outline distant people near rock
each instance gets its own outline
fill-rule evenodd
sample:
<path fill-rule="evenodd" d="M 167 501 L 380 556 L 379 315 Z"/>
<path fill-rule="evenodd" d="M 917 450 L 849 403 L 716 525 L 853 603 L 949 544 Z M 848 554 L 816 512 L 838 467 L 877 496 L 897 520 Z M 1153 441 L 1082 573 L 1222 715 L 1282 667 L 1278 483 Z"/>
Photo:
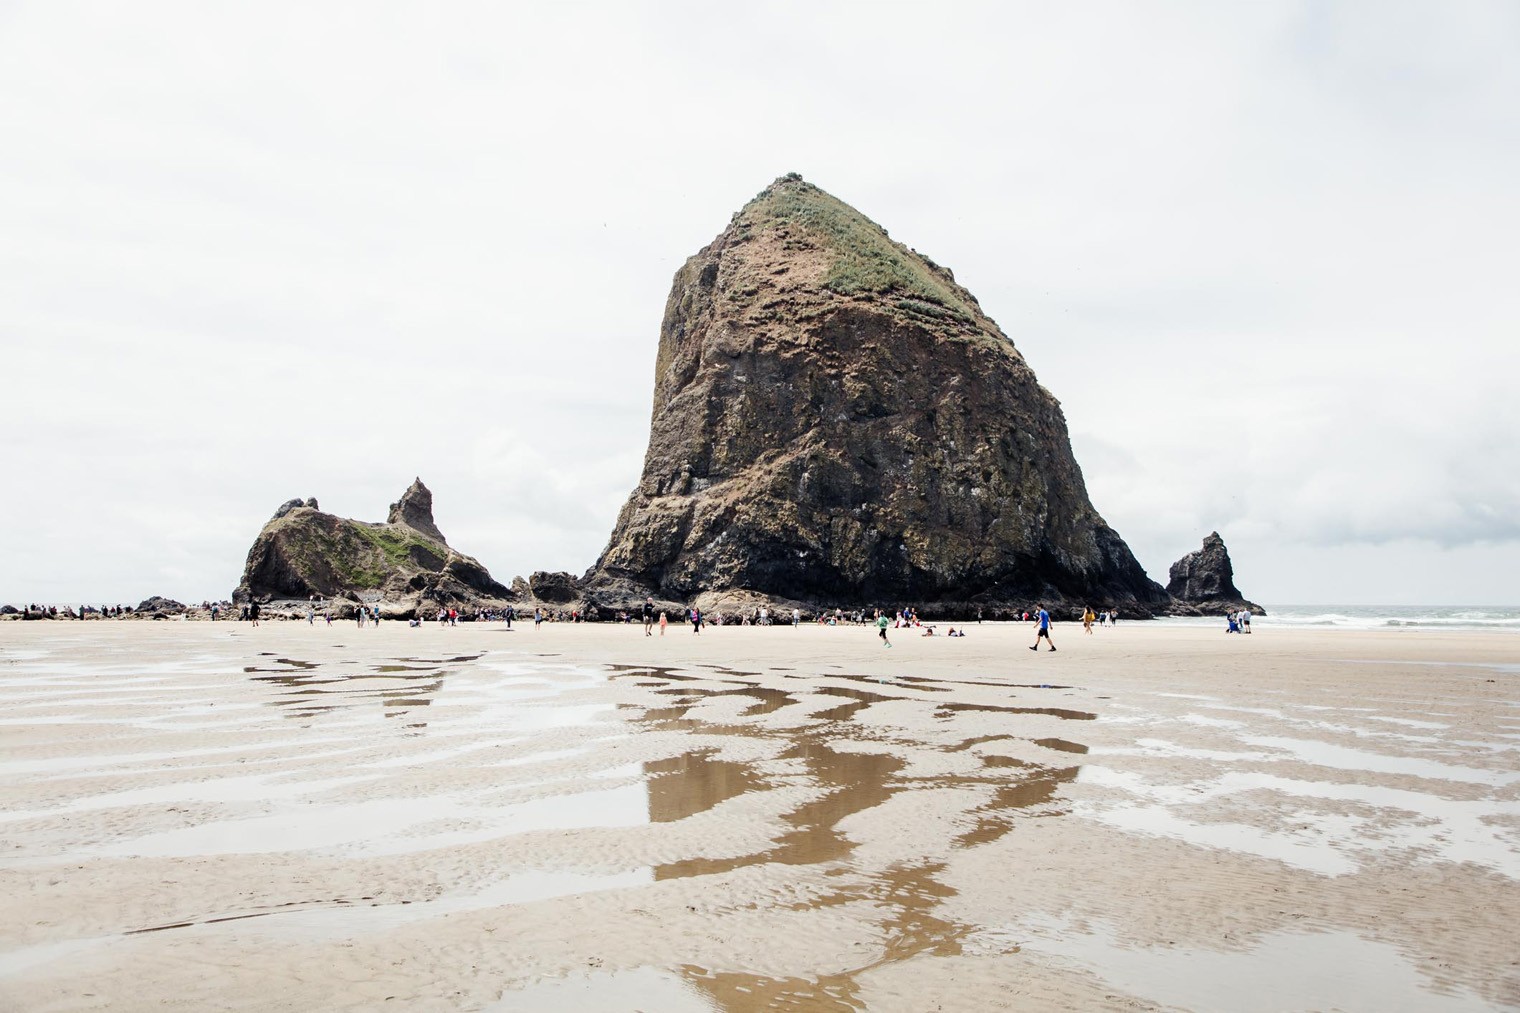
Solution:
<path fill-rule="evenodd" d="M 1192 607 L 1192 614 L 1230 614 L 1245 610 L 1256 615 L 1267 614 L 1262 607 L 1245 599 L 1234 583 L 1233 566 L 1227 549 L 1219 533 L 1215 531 L 1206 536 L 1200 549 L 1184 556 L 1170 566 L 1167 591 L 1178 603 Z"/>

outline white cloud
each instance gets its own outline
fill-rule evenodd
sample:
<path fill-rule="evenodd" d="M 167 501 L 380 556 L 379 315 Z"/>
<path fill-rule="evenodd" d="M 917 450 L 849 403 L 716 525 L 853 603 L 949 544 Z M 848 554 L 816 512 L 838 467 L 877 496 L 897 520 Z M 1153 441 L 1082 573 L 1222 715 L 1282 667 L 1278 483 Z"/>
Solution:
<path fill-rule="evenodd" d="M 1232 545 L 1243 589 L 1265 582 L 1274 598 L 1381 597 L 1399 560 L 1421 560 L 1425 587 L 1505 594 L 1484 563 L 1520 545 L 1515 375 L 1520 221 L 1520 16 L 1510 4 L 1093 5 L 893 4 L 266 5 L 17 3 L 0 8 L 0 431 L 0 462 L 11 490 L 0 507 L 0 599 L 225 593 L 258 526 L 284 498 L 314 495 L 336 512 L 377 519 L 414 474 L 431 484 L 442 529 L 503 579 L 536 568 L 582 570 L 595 559 L 642 460 L 659 319 L 672 272 L 773 176 L 799 170 L 958 273 L 1064 403 L 1094 501 L 1156 575 L 1216 526 Z M 1336 558 L 1367 571 L 1365 581 L 1313 572 L 1312 560 Z"/>

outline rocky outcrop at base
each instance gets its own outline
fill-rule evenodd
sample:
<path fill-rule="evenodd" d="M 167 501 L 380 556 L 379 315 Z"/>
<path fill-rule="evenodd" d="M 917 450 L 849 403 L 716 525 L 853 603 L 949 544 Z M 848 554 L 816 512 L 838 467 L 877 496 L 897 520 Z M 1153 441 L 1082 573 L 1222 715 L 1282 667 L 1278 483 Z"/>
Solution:
<path fill-rule="evenodd" d="M 185 612 L 188 606 L 169 598 L 155 595 L 144 600 L 135 607 L 134 614 L 145 615 L 156 613 L 167 615 L 177 615 Z"/>
<path fill-rule="evenodd" d="M 566 572 L 535 571 L 528 580 L 531 597 L 539 602 L 556 605 L 568 604 L 578 599 L 582 593 L 580 581 L 574 575 Z"/>
<path fill-rule="evenodd" d="M 728 591 L 771 600 L 850 606 L 917 605 L 925 615 L 1085 604 L 1114 606 L 1137 618 L 1165 608 L 1170 601 L 1090 503 L 1059 404 L 1039 383 L 1022 355 L 948 270 L 889 238 L 880 225 L 793 174 L 777 180 L 740 211 L 722 233 L 677 271 L 660 330 L 650 436 L 642 475 L 584 585 L 588 596 L 632 609 L 647 593 L 679 602 Z"/>
<path fill-rule="evenodd" d="M 1173 614 L 1216 614 L 1247 609 L 1257 616 L 1267 614 L 1262 607 L 1245 599 L 1234 583 L 1233 565 L 1221 536 L 1215 531 L 1206 536 L 1200 549 L 1186 555 L 1170 566 L 1167 591 L 1176 602 L 1170 610 Z"/>
<path fill-rule="evenodd" d="M 273 604 L 278 612 L 305 610 L 313 598 L 340 603 L 335 610 L 341 616 L 352 612 L 352 603 L 376 604 L 386 618 L 405 618 L 447 607 L 473 613 L 483 608 L 502 608 L 514 600 L 513 592 L 495 581 L 480 562 L 449 547 L 432 517 L 432 494 L 418 478 L 390 509 L 387 523 L 374 523 L 342 518 L 319 511 L 315 499 L 293 500 L 283 504 L 258 535 L 247 556 L 243 577 L 232 598 L 240 604 L 255 600 Z"/>

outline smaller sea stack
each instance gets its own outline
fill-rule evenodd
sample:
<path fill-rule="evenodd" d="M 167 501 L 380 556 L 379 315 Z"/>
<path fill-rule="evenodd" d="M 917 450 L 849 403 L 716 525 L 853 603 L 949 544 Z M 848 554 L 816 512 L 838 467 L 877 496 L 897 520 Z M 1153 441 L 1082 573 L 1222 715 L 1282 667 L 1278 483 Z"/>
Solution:
<path fill-rule="evenodd" d="M 384 524 L 337 517 L 319 510 L 316 499 L 291 500 L 282 505 L 260 532 L 248 554 L 243 577 L 233 596 L 236 602 L 287 603 L 293 609 L 305 609 L 312 597 L 340 602 L 378 604 L 387 618 L 404 618 L 446 606 L 466 611 L 505 605 L 514 599 L 513 591 L 496 582 L 482 564 L 450 547 L 432 517 L 432 494 L 418 478 L 392 506 Z M 340 613 L 352 610 L 340 605 Z"/>
<path fill-rule="evenodd" d="M 1206 536 L 1200 549 L 1186 555 L 1170 566 L 1167 591 L 1179 605 L 1194 607 L 1196 615 L 1248 609 L 1255 615 L 1266 615 L 1264 608 L 1245 599 L 1233 582 L 1233 567 L 1225 543 L 1217 531 Z M 1188 609 L 1174 608 L 1174 612 L 1185 613 Z"/>

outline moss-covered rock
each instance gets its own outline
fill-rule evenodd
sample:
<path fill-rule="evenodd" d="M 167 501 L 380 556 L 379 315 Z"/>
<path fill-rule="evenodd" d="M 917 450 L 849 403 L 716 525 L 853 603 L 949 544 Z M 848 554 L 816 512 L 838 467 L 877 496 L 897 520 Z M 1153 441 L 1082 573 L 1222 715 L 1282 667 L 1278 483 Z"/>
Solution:
<path fill-rule="evenodd" d="M 937 603 L 971 608 L 1022 603 L 1122 605 L 1131 616 L 1152 612 L 1170 601 L 1090 503 L 1059 404 L 1042 386 L 1014 345 L 949 271 L 905 246 L 860 212 L 793 174 L 777 180 L 735 215 L 728 228 L 678 270 L 668 300 L 657 353 L 653 416 L 642 478 L 623 509 L 604 553 L 585 579 L 588 590 L 642 588 L 677 601 L 731 589 L 820 604 Z"/>
<path fill-rule="evenodd" d="M 236 601 L 283 599 L 340 598 L 386 601 L 388 615 L 404 614 L 441 607 L 498 606 L 515 599 L 512 591 L 493 580 L 483 564 L 450 548 L 431 517 L 432 495 L 419 478 L 390 510 L 388 522 L 374 523 L 338 517 L 318 510 L 315 499 L 284 503 L 260 532 L 248 554 L 243 579 L 233 596 Z"/>

